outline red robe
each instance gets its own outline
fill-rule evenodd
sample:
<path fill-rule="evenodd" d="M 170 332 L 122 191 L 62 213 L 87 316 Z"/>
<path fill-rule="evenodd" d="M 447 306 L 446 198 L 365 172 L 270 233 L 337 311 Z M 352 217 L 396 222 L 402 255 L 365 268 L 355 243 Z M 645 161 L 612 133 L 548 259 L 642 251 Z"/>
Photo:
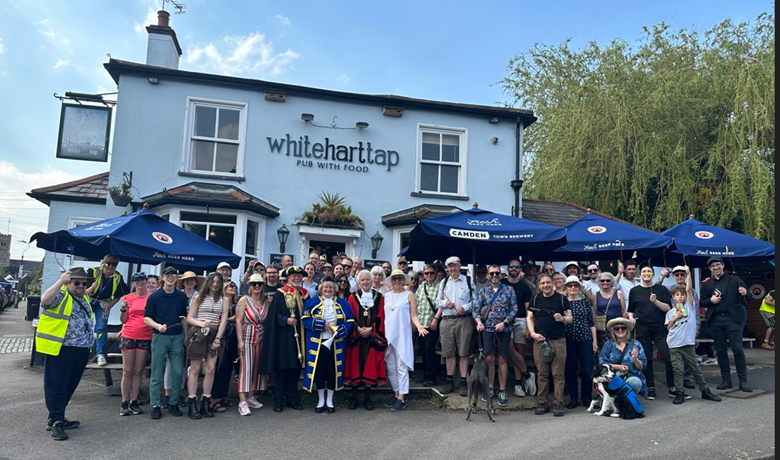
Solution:
<path fill-rule="evenodd" d="M 361 290 L 359 289 L 354 293 L 350 294 L 348 299 L 355 321 L 348 341 L 344 381 L 346 386 L 358 386 L 362 384 L 368 387 L 374 387 L 387 381 L 384 358 L 384 351 L 387 346 L 387 342 L 384 333 L 384 307 L 383 296 L 373 289 L 371 291 L 374 296 L 374 305 L 367 312 L 360 303 Z M 360 338 L 357 327 L 373 327 L 373 334 L 367 338 Z"/>

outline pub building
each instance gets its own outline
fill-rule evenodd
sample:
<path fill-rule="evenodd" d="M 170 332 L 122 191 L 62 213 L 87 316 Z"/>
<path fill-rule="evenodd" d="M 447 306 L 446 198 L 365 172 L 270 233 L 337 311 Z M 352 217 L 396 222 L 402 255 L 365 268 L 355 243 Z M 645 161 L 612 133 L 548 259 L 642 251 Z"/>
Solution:
<path fill-rule="evenodd" d="M 109 172 L 67 183 L 33 190 L 28 194 L 50 206 L 48 232 L 80 225 L 142 209 L 146 204 L 151 211 L 243 257 L 241 265 L 232 272 L 236 282 L 252 258 L 267 263 L 289 253 L 297 265 L 306 260 L 312 247 L 328 253 L 328 261 L 338 251 L 370 261 L 387 260 L 395 266 L 398 252 L 408 243 L 409 233 L 418 220 L 466 209 L 476 202 L 483 208 L 505 214 L 519 214 L 521 206 L 523 131 L 537 119 L 529 110 L 426 100 L 392 95 L 356 94 L 245 78 L 178 70 L 182 50 L 174 30 L 168 24 L 168 12 L 160 11 L 157 25 L 150 25 L 146 63 L 135 63 L 112 58 L 103 66 L 118 86 Z M 333 225 L 306 217 L 323 194 L 338 194 L 360 220 Z M 46 254 L 43 285 L 52 285 L 62 272 L 61 263 L 95 265 L 62 255 Z M 132 203 L 118 207 L 105 190 L 131 177 Z M 160 267 L 143 267 L 154 273 Z"/>

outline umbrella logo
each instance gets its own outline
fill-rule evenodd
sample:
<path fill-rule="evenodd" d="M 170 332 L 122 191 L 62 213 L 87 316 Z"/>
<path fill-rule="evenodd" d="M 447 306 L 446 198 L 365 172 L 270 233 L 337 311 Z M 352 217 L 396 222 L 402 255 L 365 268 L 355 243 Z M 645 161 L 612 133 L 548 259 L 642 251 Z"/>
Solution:
<path fill-rule="evenodd" d="M 606 227 L 600 226 L 592 226 L 587 228 L 587 231 L 594 234 L 602 234 L 606 232 L 607 231 Z"/>
<path fill-rule="evenodd" d="M 450 236 L 458 238 L 472 239 L 481 240 L 487 240 L 491 238 L 489 232 L 481 231 L 473 231 L 469 230 L 455 229 L 451 228 L 449 231 Z"/>
<path fill-rule="evenodd" d="M 152 232 L 152 236 L 158 241 L 165 244 L 172 244 L 173 242 L 173 238 L 166 234 L 161 232 Z"/>
<path fill-rule="evenodd" d="M 758 284 L 753 284 L 755 285 L 750 286 L 749 290 L 754 297 L 759 298 L 763 298 L 765 293 L 765 289 L 762 285 Z"/>
<path fill-rule="evenodd" d="M 699 232 L 695 232 L 695 236 L 701 239 L 712 239 L 714 236 L 714 234 L 710 232 L 706 231 L 697 231 Z"/>

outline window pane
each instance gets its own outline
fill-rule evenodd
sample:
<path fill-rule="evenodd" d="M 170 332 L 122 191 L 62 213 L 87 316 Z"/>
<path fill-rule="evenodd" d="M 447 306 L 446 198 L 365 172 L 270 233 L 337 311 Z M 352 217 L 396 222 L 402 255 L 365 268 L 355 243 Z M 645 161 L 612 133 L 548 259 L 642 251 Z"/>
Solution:
<path fill-rule="evenodd" d="M 455 166 L 441 166 L 441 192 L 450 193 L 458 193 L 458 177 L 459 167 Z"/>
<path fill-rule="evenodd" d="M 226 227 L 214 225 L 211 225 L 209 231 L 208 240 L 220 246 L 229 251 L 233 252 L 233 239 L 234 227 Z"/>
<path fill-rule="evenodd" d="M 409 246 L 411 239 L 410 232 L 405 232 L 400 234 L 401 249 L 405 248 L 405 247 Z"/>
<path fill-rule="evenodd" d="M 421 180 L 420 189 L 428 191 L 438 191 L 438 165 L 422 164 L 421 167 Z"/>
<path fill-rule="evenodd" d="M 224 172 L 235 173 L 236 171 L 238 145 L 218 143 L 217 146 L 216 169 L 215 170 L 219 172 Z"/>
<path fill-rule="evenodd" d="M 442 135 L 442 161 L 453 162 L 459 162 L 459 136 L 449 135 Z"/>
<path fill-rule="evenodd" d="M 236 215 L 212 213 L 214 212 L 205 213 L 185 211 L 181 211 L 180 221 L 195 221 L 202 222 L 225 223 L 235 224 L 237 222 Z"/>
<path fill-rule="evenodd" d="M 194 135 L 215 138 L 216 112 L 216 108 L 212 107 L 196 106 Z"/>
<path fill-rule="evenodd" d="M 240 111 L 228 109 L 219 109 L 219 124 L 218 137 L 224 139 L 238 140 L 239 126 L 239 119 Z"/>
<path fill-rule="evenodd" d="M 207 226 L 203 224 L 193 224 L 182 222 L 182 228 L 191 232 L 205 239 L 207 232 Z"/>
<path fill-rule="evenodd" d="M 214 150 L 215 142 L 199 141 L 193 141 L 192 169 L 201 170 L 212 171 Z"/>
<path fill-rule="evenodd" d="M 423 133 L 422 158 L 424 160 L 430 160 L 439 161 L 439 153 L 440 149 L 439 144 L 439 134 L 433 133 Z"/>
<path fill-rule="evenodd" d="M 245 248 L 245 254 L 256 255 L 257 249 L 257 242 L 259 225 L 258 222 L 253 221 L 249 220 L 247 223 L 246 239 Z"/>

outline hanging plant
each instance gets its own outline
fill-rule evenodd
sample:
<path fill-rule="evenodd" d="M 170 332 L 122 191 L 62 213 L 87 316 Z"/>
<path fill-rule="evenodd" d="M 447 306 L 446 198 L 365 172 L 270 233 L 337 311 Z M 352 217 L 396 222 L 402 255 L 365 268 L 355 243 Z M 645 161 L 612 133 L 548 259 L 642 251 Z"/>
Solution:
<path fill-rule="evenodd" d="M 130 204 L 133 198 L 131 191 L 131 184 L 127 180 L 123 179 L 119 186 L 109 186 L 107 190 L 115 205 L 119 207 L 125 207 Z"/>
<path fill-rule="evenodd" d="M 364 224 L 363 220 L 352 212 L 351 206 L 346 205 L 346 199 L 337 193 L 333 194 L 325 192 L 319 195 L 320 201 L 312 204 L 312 209 L 304 212 L 302 215 L 302 221 L 310 224 L 326 226 L 335 226 L 344 227 L 363 228 Z"/>

